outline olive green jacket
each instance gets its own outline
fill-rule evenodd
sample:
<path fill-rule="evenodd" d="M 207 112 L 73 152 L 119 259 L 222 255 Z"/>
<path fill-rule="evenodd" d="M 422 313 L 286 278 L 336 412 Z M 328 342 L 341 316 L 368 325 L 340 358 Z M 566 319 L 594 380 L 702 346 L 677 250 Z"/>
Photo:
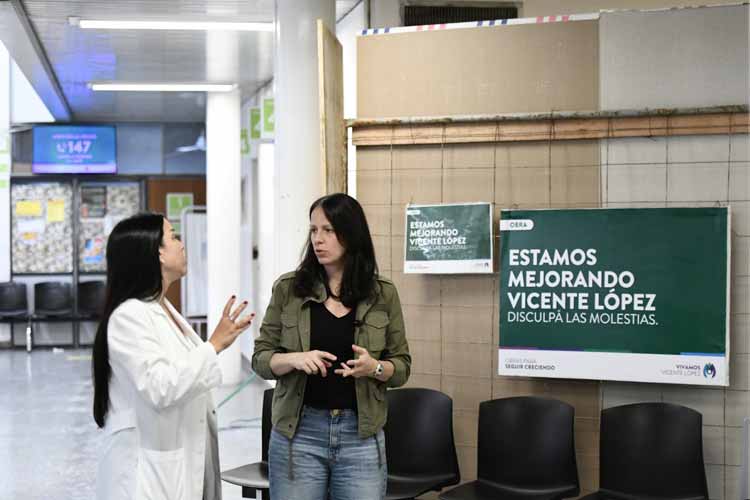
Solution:
<path fill-rule="evenodd" d="M 302 298 L 295 296 L 292 289 L 295 272 L 282 275 L 275 283 L 271 299 L 260 328 L 260 336 L 256 339 L 252 363 L 253 370 L 264 379 L 277 379 L 272 408 L 272 422 L 276 430 L 291 439 L 294 435 L 301 415 L 307 377 L 306 372 L 295 370 L 278 378 L 270 369 L 270 359 L 276 353 L 301 352 L 310 351 L 310 314 L 309 301 L 324 302 L 328 296 L 323 284 L 319 283 L 311 296 Z M 376 434 L 385 424 L 387 416 L 386 387 L 398 387 L 404 384 L 410 375 L 411 359 L 405 334 L 404 321 L 397 291 L 391 280 L 377 276 L 377 295 L 357 305 L 355 315 L 355 344 L 367 349 L 373 358 L 390 361 L 394 367 L 393 376 L 385 383 L 370 377 L 356 378 L 355 386 L 358 415 L 358 433 L 362 439 Z"/>

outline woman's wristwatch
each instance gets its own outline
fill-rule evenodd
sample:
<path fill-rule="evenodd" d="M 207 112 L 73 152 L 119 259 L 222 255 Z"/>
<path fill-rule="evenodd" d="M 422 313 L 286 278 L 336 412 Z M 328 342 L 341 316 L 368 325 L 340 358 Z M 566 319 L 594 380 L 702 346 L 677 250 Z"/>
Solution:
<path fill-rule="evenodd" d="M 372 374 L 372 378 L 376 378 L 380 376 L 384 373 L 384 369 L 383 365 L 379 360 L 375 369 Z"/>

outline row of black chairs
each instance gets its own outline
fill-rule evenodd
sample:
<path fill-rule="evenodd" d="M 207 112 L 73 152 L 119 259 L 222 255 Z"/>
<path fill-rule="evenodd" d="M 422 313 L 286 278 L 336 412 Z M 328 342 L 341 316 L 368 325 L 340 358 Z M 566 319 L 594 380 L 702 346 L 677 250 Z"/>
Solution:
<path fill-rule="evenodd" d="M 77 283 L 77 310 L 74 306 L 72 284 L 64 282 L 40 282 L 33 285 L 34 301 L 34 310 L 30 310 L 27 298 L 27 287 L 25 283 L 19 282 L 8 282 L 0 283 L 0 322 L 27 322 L 30 328 L 33 323 L 39 321 L 94 321 L 98 319 L 104 306 L 105 294 L 105 282 L 98 280 Z"/>
<path fill-rule="evenodd" d="M 461 485 L 440 494 L 441 500 L 475 500 L 518 499 L 550 500 L 574 497 L 580 493 L 574 442 L 574 408 L 566 403 L 553 399 L 534 397 L 513 397 L 482 402 L 479 409 L 478 440 L 478 479 Z M 684 406 L 664 403 L 641 403 L 610 408 L 602 411 L 600 435 L 600 491 L 583 498 L 590 500 L 658 498 L 662 500 L 708 500 L 702 445 L 702 415 Z M 428 389 L 411 388 L 387 391 L 389 414 L 385 430 L 388 472 L 387 500 L 413 499 L 430 491 L 440 491 L 461 482 L 453 435 L 452 400 L 441 392 Z M 273 388 L 264 392 L 262 424 L 262 461 L 223 472 L 222 480 L 242 486 L 243 498 L 254 498 L 258 490 L 268 499 L 268 446 L 271 430 L 271 407 Z"/>

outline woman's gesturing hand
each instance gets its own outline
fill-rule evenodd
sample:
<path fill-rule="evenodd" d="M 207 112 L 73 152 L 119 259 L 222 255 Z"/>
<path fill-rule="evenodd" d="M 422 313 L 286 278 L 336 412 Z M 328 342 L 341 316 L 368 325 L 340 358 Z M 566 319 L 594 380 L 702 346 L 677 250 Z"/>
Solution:
<path fill-rule="evenodd" d="M 219 353 L 230 346 L 241 333 L 249 327 L 255 315 L 254 313 L 240 318 L 238 318 L 247 306 L 248 302 L 244 301 L 232 311 L 236 298 L 233 295 L 226 304 L 223 310 L 221 319 L 210 338 L 209 341 L 213 346 L 217 353 Z"/>
<path fill-rule="evenodd" d="M 356 345 L 352 345 L 352 350 L 359 355 L 357 359 L 350 360 L 345 363 L 341 363 L 341 369 L 335 370 L 335 373 L 344 377 L 351 376 L 355 378 L 370 376 L 373 374 L 377 366 L 378 361 L 371 357 L 368 351 L 364 348 Z"/>
<path fill-rule="evenodd" d="M 333 362 L 338 358 L 334 355 L 325 351 L 314 350 L 305 352 L 293 353 L 290 361 L 294 369 L 302 371 L 309 375 L 320 373 L 322 377 L 327 377 L 327 368 L 331 367 Z"/>

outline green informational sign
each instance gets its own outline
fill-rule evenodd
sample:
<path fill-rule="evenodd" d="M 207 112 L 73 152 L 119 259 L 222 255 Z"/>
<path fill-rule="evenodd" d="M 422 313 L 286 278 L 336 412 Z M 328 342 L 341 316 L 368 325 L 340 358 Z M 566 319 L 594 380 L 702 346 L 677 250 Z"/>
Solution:
<path fill-rule="evenodd" d="M 167 216 L 177 233 L 181 233 L 181 228 L 180 219 L 182 211 L 185 207 L 192 206 L 194 203 L 193 193 L 168 193 L 166 196 Z"/>
<path fill-rule="evenodd" d="M 0 179 L 0 189 L 8 189 L 9 187 L 9 181 L 5 179 Z"/>
<path fill-rule="evenodd" d="M 0 173 L 8 173 L 9 171 L 9 165 L 6 163 L 0 163 Z"/>
<path fill-rule="evenodd" d="M 263 101 L 263 111 L 262 115 L 263 121 L 263 132 L 273 134 L 275 129 L 274 106 L 274 98 L 264 98 Z"/>
<path fill-rule="evenodd" d="M 250 138 L 254 140 L 261 138 L 261 110 L 259 107 L 250 108 Z"/>
<path fill-rule="evenodd" d="M 404 272 L 408 274 L 436 274 L 493 273 L 492 216 L 492 206 L 489 202 L 468 204 L 413 205 L 407 206 L 405 221 L 405 253 Z"/>
<path fill-rule="evenodd" d="M 729 208 L 622 209 L 502 211 L 500 224 L 501 238 L 499 375 L 512 375 L 710 385 L 728 385 L 729 381 Z"/>
<path fill-rule="evenodd" d="M 242 155 L 246 155 L 250 153 L 250 147 L 248 137 L 248 132 L 246 128 L 242 128 L 241 131 L 241 153 Z"/>
<path fill-rule="evenodd" d="M 11 140 L 10 139 L 10 135 L 5 133 L 1 133 L 3 134 L 0 134 L 0 153 L 9 153 L 10 151 Z"/>

